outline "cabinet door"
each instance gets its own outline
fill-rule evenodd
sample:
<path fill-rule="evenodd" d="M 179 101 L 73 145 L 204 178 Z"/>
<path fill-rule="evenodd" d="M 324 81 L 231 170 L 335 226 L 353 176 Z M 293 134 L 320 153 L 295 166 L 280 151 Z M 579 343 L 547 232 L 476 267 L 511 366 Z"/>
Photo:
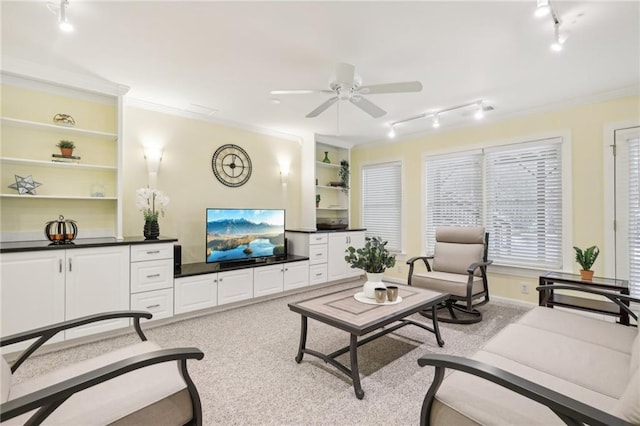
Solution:
<path fill-rule="evenodd" d="M 327 277 L 328 281 L 342 279 L 347 277 L 347 264 L 344 258 L 346 255 L 345 251 L 347 247 L 347 233 L 343 232 L 329 234 L 328 241 L 328 254 L 327 256 L 328 260 Z"/>
<path fill-rule="evenodd" d="M 123 246 L 74 249 L 66 249 L 66 320 L 99 313 L 129 309 L 130 300 L 129 287 L 129 246 Z M 113 319 L 99 322 L 65 331 L 65 338 L 74 338 L 128 326 L 129 319 Z"/>
<path fill-rule="evenodd" d="M 218 273 L 218 304 L 220 305 L 253 298 L 253 271 L 250 267 L 245 269 L 223 272 Z"/>
<path fill-rule="evenodd" d="M 175 279 L 175 314 L 179 314 L 206 308 L 212 307 L 217 305 L 217 286 L 218 274 L 208 274 L 179 278 Z"/>
<path fill-rule="evenodd" d="M 300 262 L 296 262 L 286 263 L 284 266 L 284 290 L 287 290 L 304 287 L 309 285 L 309 261 L 302 261 Z"/>
<path fill-rule="evenodd" d="M 364 231 L 353 231 L 348 233 L 347 246 L 352 246 L 357 249 L 364 247 L 365 243 L 365 235 Z M 347 276 L 352 277 L 357 277 L 365 273 L 363 270 L 358 268 L 356 269 L 352 268 L 348 263 L 347 265 Z"/>
<path fill-rule="evenodd" d="M 14 253 L 7 253 L 0 256 L 1 274 L 1 294 L 0 303 L 1 313 L 0 332 L 3 337 L 16 333 L 25 331 L 64 321 L 65 267 L 65 250 L 50 250 L 45 251 Z M 8 352 L 19 350 L 29 345 L 17 344 L 5 348 Z M 48 342 L 62 341 L 65 333 L 61 333 Z"/>
<path fill-rule="evenodd" d="M 253 271 L 254 284 L 253 289 L 253 297 L 258 297 L 272 294 L 281 293 L 283 290 L 283 279 L 284 265 L 280 264 L 273 265 L 254 268 Z"/>

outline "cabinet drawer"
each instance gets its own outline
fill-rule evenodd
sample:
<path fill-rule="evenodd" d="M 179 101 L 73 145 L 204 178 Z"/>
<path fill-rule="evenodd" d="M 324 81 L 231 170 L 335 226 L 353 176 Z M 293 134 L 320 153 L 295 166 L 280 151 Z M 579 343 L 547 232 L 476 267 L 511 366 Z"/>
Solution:
<path fill-rule="evenodd" d="M 158 244 L 152 244 L 132 245 L 130 250 L 131 250 L 130 258 L 132 262 L 148 261 L 162 259 L 173 259 L 173 243 L 160 243 Z"/>
<path fill-rule="evenodd" d="M 327 282 L 327 264 L 321 264 L 319 265 L 314 265 L 310 266 L 309 271 L 309 281 L 310 285 L 318 284 Z"/>
<path fill-rule="evenodd" d="M 326 244 L 327 242 L 327 235 L 328 234 L 325 233 L 321 234 L 310 234 L 309 239 L 309 243 L 310 245 L 321 244 Z"/>
<path fill-rule="evenodd" d="M 323 263 L 327 263 L 327 245 L 326 244 L 322 245 L 313 245 L 309 247 L 309 262 L 311 265 Z"/>
<path fill-rule="evenodd" d="M 131 293 L 137 293 L 147 291 L 169 288 L 173 288 L 173 264 L 172 260 L 157 260 L 153 261 L 132 263 L 130 267 L 131 269 Z"/>
<path fill-rule="evenodd" d="M 143 293 L 131 294 L 131 309 L 136 310 L 147 311 L 153 314 L 152 320 L 167 318 L 173 316 L 173 288 L 169 289 L 157 290 Z"/>

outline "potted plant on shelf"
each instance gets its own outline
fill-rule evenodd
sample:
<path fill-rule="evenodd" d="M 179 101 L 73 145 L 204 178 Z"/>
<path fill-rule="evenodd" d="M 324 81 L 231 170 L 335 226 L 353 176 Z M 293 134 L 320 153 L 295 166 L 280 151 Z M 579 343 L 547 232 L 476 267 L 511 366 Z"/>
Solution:
<path fill-rule="evenodd" d="M 318 208 L 321 200 L 321 198 L 320 194 L 316 194 L 316 208 Z"/>
<path fill-rule="evenodd" d="M 69 157 L 73 155 L 73 150 L 75 149 L 75 145 L 73 141 L 65 140 L 60 140 L 58 144 L 56 145 L 59 149 L 60 147 L 61 155 Z"/>
<path fill-rule="evenodd" d="M 375 287 L 386 287 L 382 282 L 382 277 L 386 269 L 395 266 L 395 255 L 391 255 L 386 247 L 388 241 L 382 241 L 381 237 L 365 237 L 365 246 L 357 249 L 350 245 L 346 250 L 345 261 L 353 268 L 359 268 L 364 270 L 367 275 L 367 280 L 363 287 L 364 296 L 370 298 L 375 298 Z"/>
<path fill-rule="evenodd" d="M 345 194 L 348 193 L 349 187 L 350 168 L 348 160 L 341 160 L 340 164 L 339 175 L 342 190 Z"/>
<path fill-rule="evenodd" d="M 583 280 L 592 280 L 594 273 L 591 269 L 599 254 L 599 248 L 595 245 L 588 248 L 583 251 L 583 250 L 575 246 L 573 247 L 576 252 L 576 262 L 581 265 L 580 275 Z"/>

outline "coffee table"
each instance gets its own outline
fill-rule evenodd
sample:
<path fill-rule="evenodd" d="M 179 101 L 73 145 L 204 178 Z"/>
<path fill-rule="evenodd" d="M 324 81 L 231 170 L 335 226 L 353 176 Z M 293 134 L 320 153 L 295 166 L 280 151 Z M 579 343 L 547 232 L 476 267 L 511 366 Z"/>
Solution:
<path fill-rule="evenodd" d="M 361 385 L 358 367 L 357 348 L 362 345 L 410 324 L 418 326 L 435 334 L 438 345 L 443 346 L 444 342 L 441 338 L 436 315 L 436 306 L 449 298 L 449 294 L 403 285 L 398 285 L 401 302 L 394 304 L 365 304 L 354 299 L 355 294 L 362 291 L 362 287 L 353 288 L 289 304 L 291 310 L 301 315 L 301 330 L 299 348 L 295 359 L 298 364 L 302 361 L 304 354 L 313 355 L 332 365 L 352 379 L 356 397 L 361 400 L 364 395 Z M 306 347 L 308 317 L 350 333 L 350 344 L 329 354 L 325 354 Z M 406 318 L 412 314 L 428 309 L 432 310 L 432 326 Z M 337 361 L 336 357 L 350 351 L 350 368 Z M 359 340 L 357 338 L 381 328 L 383 330 Z"/>

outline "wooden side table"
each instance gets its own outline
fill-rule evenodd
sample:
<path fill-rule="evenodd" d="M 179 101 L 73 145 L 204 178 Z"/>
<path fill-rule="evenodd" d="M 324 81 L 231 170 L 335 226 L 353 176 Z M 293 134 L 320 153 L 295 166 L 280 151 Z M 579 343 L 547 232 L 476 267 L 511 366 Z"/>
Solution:
<path fill-rule="evenodd" d="M 624 325 L 629 325 L 629 314 L 615 304 L 608 301 L 598 300 L 561 294 L 554 294 L 553 290 L 543 290 L 539 292 L 539 305 L 549 307 L 558 306 L 603 314 L 620 318 L 620 323 Z M 552 272 L 547 272 L 539 277 L 539 286 L 543 286 L 555 284 L 562 284 L 576 286 L 585 286 L 607 291 L 617 292 L 623 295 L 629 295 L 629 286 L 627 280 L 596 277 L 589 281 L 581 279 L 580 275 L 575 274 Z"/>

